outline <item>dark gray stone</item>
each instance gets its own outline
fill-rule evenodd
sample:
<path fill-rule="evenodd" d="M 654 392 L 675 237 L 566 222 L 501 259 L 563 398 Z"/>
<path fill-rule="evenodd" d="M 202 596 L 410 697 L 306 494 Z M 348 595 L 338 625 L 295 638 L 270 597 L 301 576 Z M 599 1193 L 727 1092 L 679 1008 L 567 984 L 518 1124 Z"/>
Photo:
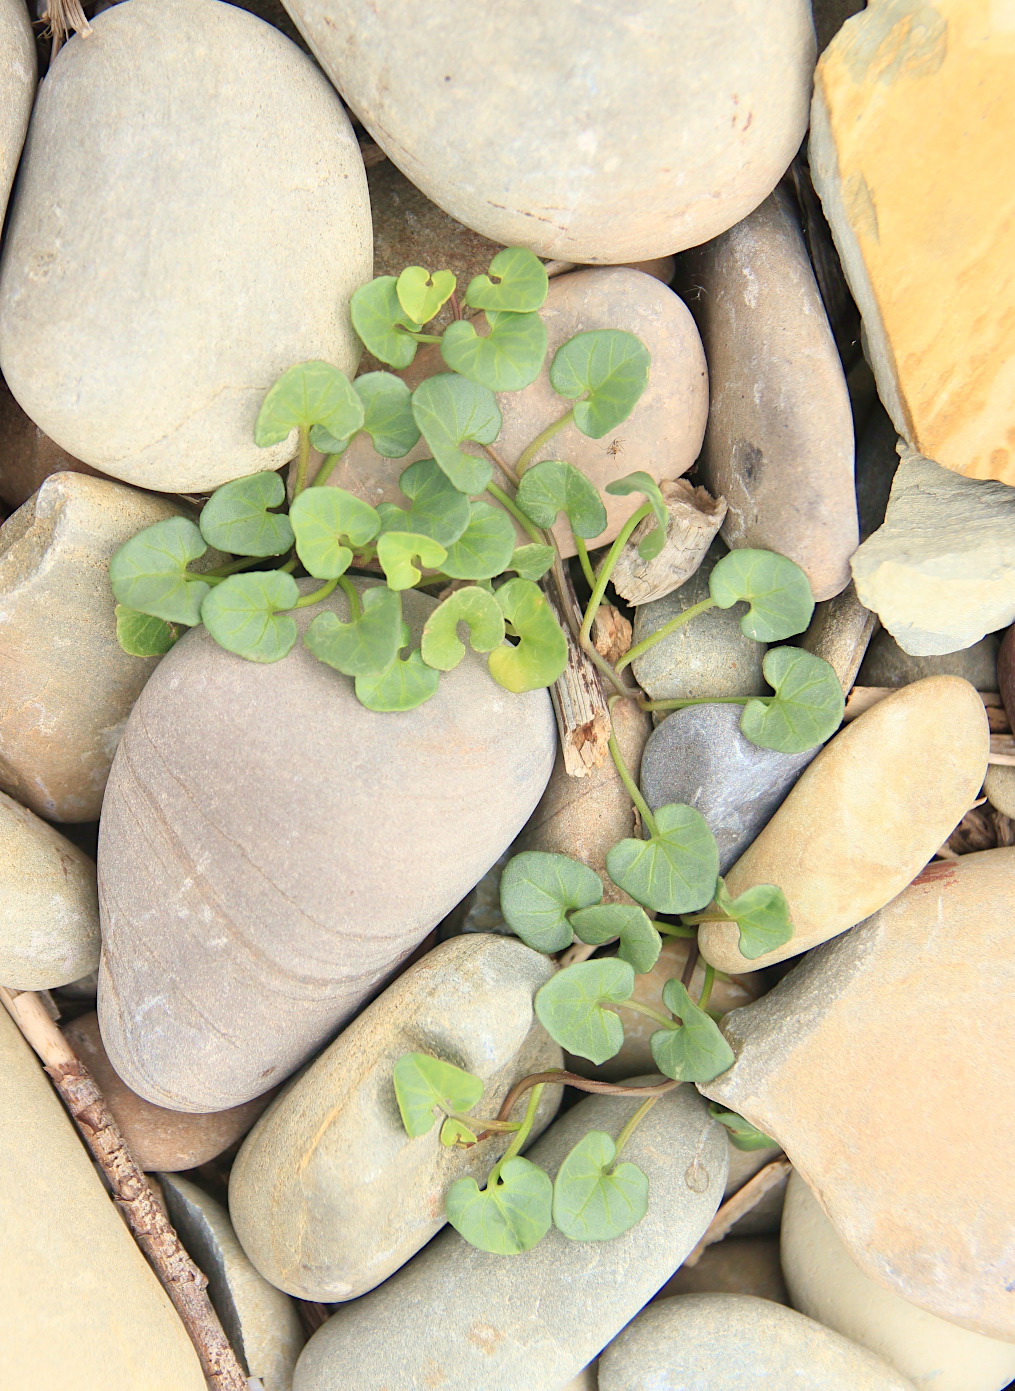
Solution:
<path fill-rule="evenodd" d="M 1000 641 L 994 634 L 989 634 L 970 646 L 955 652 L 931 656 L 913 656 L 903 650 L 889 632 L 882 629 L 872 641 L 860 669 L 857 684 L 865 686 L 898 688 L 933 675 L 953 675 L 967 680 L 980 692 L 997 690 L 997 664 Z"/>
<path fill-rule="evenodd" d="M 723 874 L 739 858 L 775 813 L 806 766 L 820 750 L 816 748 L 800 754 L 785 754 L 755 746 L 739 730 L 741 706 L 713 704 L 688 707 L 670 714 L 651 735 L 642 759 L 641 788 L 652 810 L 670 802 L 693 806 L 705 819 L 716 838 L 720 854 L 720 869 Z"/>

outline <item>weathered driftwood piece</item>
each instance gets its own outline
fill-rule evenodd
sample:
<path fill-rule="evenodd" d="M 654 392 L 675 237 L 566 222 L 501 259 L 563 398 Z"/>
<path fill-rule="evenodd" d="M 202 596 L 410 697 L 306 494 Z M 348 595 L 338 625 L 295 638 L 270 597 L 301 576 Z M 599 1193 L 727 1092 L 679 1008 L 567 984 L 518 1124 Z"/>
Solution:
<path fill-rule="evenodd" d="M 684 1266 L 693 1266 L 697 1264 L 707 1246 L 722 1240 L 737 1221 L 756 1206 L 766 1194 L 788 1174 L 792 1166 L 786 1158 L 779 1158 L 766 1165 L 721 1205 L 702 1237 L 683 1263 Z"/>
<path fill-rule="evenodd" d="M 638 553 L 638 544 L 656 524 L 655 517 L 648 517 L 636 528 L 618 560 L 612 579 L 615 590 L 632 605 L 640 605 L 665 596 L 685 582 L 697 569 L 726 516 L 727 504 L 724 498 L 713 498 L 704 487 L 695 487 L 684 478 L 661 483 L 661 490 L 668 512 L 666 541 L 660 554 L 651 561 L 645 562 Z"/>
<path fill-rule="evenodd" d="M 567 600 L 571 606 L 571 622 L 563 609 L 563 599 L 552 582 L 544 584 L 546 595 L 568 639 L 568 660 L 564 671 L 551 688 L 551 695 L 557 722 L 565 771 L 572 777 L 582 777 L 603 764 L 607 757 L 610 732 L 610 718 L 602 683 L 598 671 L 573 636 L 583 617 L 565 569 Z"/>
<path fill-rule="evenodd" d="M 596 649 L 611 665 L 615 665 L 633 644 L 633 625 L 616 607 L 603 601 L 594 619 L 591 628 L 591 638 Z"/>
<path fill-rule="evenodd" d="M 206 1292 L 207 1278 L 192 1262 L 163 1211 L 142 1170 L 137 1165 L 88 1069 L 81 1063 L 48 1012 L 42 998 L 34 992 L 8 991 L 0 986 L 0 1000 L 42 1062 L 89 1149 L 108 1180 L 115 1199 L 131 1231 L 173 1303 L 192 1340 L 211 1391 L 251 1391 L 252 1385 L 242 1370 Z"/>

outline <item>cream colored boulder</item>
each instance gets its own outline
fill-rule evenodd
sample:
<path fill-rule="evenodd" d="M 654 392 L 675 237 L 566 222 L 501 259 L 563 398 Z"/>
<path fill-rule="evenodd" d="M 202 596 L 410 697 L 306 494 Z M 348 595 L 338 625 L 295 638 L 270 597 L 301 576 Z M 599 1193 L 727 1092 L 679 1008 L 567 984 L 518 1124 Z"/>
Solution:
<path fill-rule="evenodd" d="M 463 0 L 442 0 L 421 10 L 414 0 L 389 0 L 381 7 L 363 0 L 286 0 L 286 6 L 339 91 L 394 163 L 436 204 L 489 238 L 569 261 L 618 262 L 657 257 L 700 243 L 737 222 L 769 193 L 790 163 L 805 132 L 815 47 L 807 0 L 768 0 L 763 10 L 718 0 L 649 0 L 634 7 L 578 6 L 558 0 L 510 0 L 494 9 Z"/>
<path fill-rule="evenodd" d="M 970 684 L 958 677 L 938 676 L 922 679 L 889 695 L 839 732 L 804 771 L 779 810 L 725 877 L 733 897 L 755 884 L 777 884 L 787 896 L 794 933 L 786 944 L 751 961 L 740 954 L 736 924 L 710 921 L 699 930 L 699 946 L 705 959 L 726 973 L 757 969 L 802 953 L 860 922 L 899 894 L 939 848 L 978 796 L 986 770 L 990 735 L 982 701 Z"/>
<path fill-rule="evenodd" d="M 0 226 L 3 219 L 28 125 L 36 88 L 37 62 L 34 38 L 27 9 L 22 0 L 0 0 L 0 63 L 4 76 L 3 98 L 0 102 Z"/>
<path fill-rule="evenodd" d="M 865 1275 L 935 1315 L 980 1333 L 1015 1343 L 1015 1308 L 1008 1285 L 1015 1188 L 1015 1125 L 1007 1098 L 1008 1062 L 1015 1048 L 1011 922 L 1015 912 L 1015 848 L 1003 848 L 933 863 L 898 897 L 855 929 L 816 949 L 760 1001 L 725 1017 L 722 1027 L 737 1056 L 733 1067 L 700 1089 L 776 1139 L 818 1198 L 850 1255 Z"/>
<path fill-rule="evenodd" d="M 89 33 L 65 44 L 44 81 L 29 132 L 0 271 L 0 367 L 13 393 L 34 422 L 73 456 L 127 482 L 163 491 L 198 492 L 254 471 L 279 468 L 294 453 L 291 440 L 263 450 L 253 443 L 254 423 L 265 392 L 285 369 L 299 361 L 321 357 L 352 373 L 360 356 L 348 316 L 349 296 L 371 273 L 371 231 L 364 169 L 352 128 L 335 93 L 312 60 L 270 25 L 221 0 L 132 0 L 99 14 Z"/>
<path fill-rule="evenodd" d="M 195 1351 L 179 1317 L 106 1192 L 73 1125 L 35 1057 L 4 1010 L 0 1009 L 0 1199 L 5 1233 L 0 1248 L 0 1346 L 3 1350 L 0 1382 L 11 1391 L 108 1391 L 111 1387 L 164 1391 L 205 1391 L 206 1384 Z"/>
<path fill-rule="evenodd" d="M 930 1314 L 861 1272 L 820 1207 L 820 1203 L 798 1173 L 791 1174 L 783 1214 L 781 1238 L 782 1264 L 793 1307 L 885 1358 L 922 1391 L 1002 1391 L 1015 1376 L 1015 1344 L 991 1339 Z"/>
<path fill-rule="evenodd" d="M 94 861 L 49 825 L 9 797 L 0 794 L 0 984 L 20 990 L 48 990 L 76 980 L 97 968 L 99 956 L 99 919 Z"/>
<path fill-rule="evenodd" d="M 0 527 L 0 729 L 0 788 L 51 821 L 80 822 L 97 820 L 110 767 L 127 715 L 159 660 L 130 657 L 116 640 L 115 603 L 108 577 L 108 561 L 121 545 L 149 525 L 181 513 L 179 503 L 143 493 L 113 481 L 64 472 L 47 477 L 40 490 Z"/>

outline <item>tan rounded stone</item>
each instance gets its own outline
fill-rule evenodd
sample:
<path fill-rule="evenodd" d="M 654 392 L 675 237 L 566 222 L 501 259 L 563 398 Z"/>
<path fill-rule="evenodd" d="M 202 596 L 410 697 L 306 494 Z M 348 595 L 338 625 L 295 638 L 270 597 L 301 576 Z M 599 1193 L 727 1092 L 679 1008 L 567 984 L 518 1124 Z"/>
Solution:
<path fill-rule="evenodd" d="M 900 893 L 937 850 L 975 800 L 986 774 L 989 734 L 983 702 L 968 682 L 956 677 L 934 675 L 890 694 L 842 730 L 809 765 L 773 818 L 725 877 L 733 897 L 755 884 L 776 884 L 786 893 L 795 934 L 785 945 L 750 961 L 740 954 L 736 924 L 711 922 L 700 927 L 699 943 L 703 956 L 720 970 L 732 973 L 760 968 L 810 949 L 868 917 Z"/>
<path fill-rule="evenodd" d="M 700 1089 L 774 1137 L 817 1197 L 850 1255 L 865 1275 L 934 1315 L 983 1334 L 1015 1343 L 1015 1309 L 1009 1292 L 1015 1170 L 1015 1127 L 1005 1097 L 1007 1061 L 1015 1050 L 1011 924 L 1015 911 L 1015 848 L 1002 848 L 933 863 L 899 896 L 852 931 L 816 949 L 761 1000 L 726 1017 L 722 1027 L 737 1056 L 733 1067 Z"/>
<path fill-rule="evenodd" d="M 116 640 L 114 605 L 107 565 L 115 550 L 141 530 L 184 511 L 178 503 L 138 491 L 115 482 L 74 473 L 57 473 L 46 479 L 39 491 L 0 527 L 0 667 L 5 675 L 0 690 L 0 787 L 47 819 L 72 822 L 92 821 L 98 818 L 109 768 L 128 713 L 158 661 L 126 655 Z"/>
<path fill-rule="evenodd" d="M 106 1192 L 75 1129 L 34 1055 L 5 1011 L 0 1009 L 0 1192 L 5 1235 L 0 1246 L 0 1345 L 3 1349 L 2 1382 L 11 1391 L 104 1391 L 111 1387 L 164 1391 L 205 1391 L 206 1384 L 194 1349 L 179 1317 Z"/>
<path fill-rule="evenodd" d="M 600 489 L 607 512 L 608 527 L 596 544 L 612 541 L 628 516 L 643 502 L 639 496 L 615 497 L 602 492 L 607 484 L 638 469 L 659 480 L 676 478 L 689 468 L 699 453 L 708 409 L 708 387 L 704 353 L 690 313 L 678 295 L 649 274 L 623 268 L 583 270 L 553 278 L 541 315 L 547 327 L 548 349 L 544 367 L 537 380 L 520 392 L 500 393 L 497 398 L 505 422 L 495 449 L 512 466 L 530 441 L 569 409 L 570 403 L 556 394 L 549 383 L 549 367 L 555 350 L 577 333 L 597 329 L 624 329 L 640 337 L 652 356 L 649 384 L 629 417 L 604 438 L 591 439 L 569 425 L 537 452 L 536 459 L 564 459 L 578 466 Z M 330 480 L 375 505 L 381 500 L 406 504 L 398 489 L 398 478 L 409 463 L 430 454 L 423 440 L 401 460 L 389 460 L 376 453 L 367 435 L 359 434 L 342 457 Z M 400 375 L 413 387 L 428 376 L 448 370 L 436 346 L 420 350 L 410 368 Z M 575 554 L 568 529 L 559 524 L 555 533 L 564 556 Z"/>
<path fill-rule="evenodd" d="M 21 990 L 45 990 L 68 984 L 96 969 L 99 957 L 99 920 L 94 862 L 58 832 L 10 798 L 0 793 L 0 980 L 5 987 Z"/>
<path fill-rule="evenodd" d="M 70 39 L 49 70 L 33 115 L 0 269 L 0 364 L 13 394 L 38 426 L 70 453 L 113 477 L 162 491 L 197 492 L 254 471 L 279 468 L 294 452 L 292 439 L 263 450 L 254 443 L 253 428 L 265 391 L 295 362 L 322 357 L 352 374 L 360 353 L 347 313 L 350 294 L 370 277 L 370 226 L 365 174 L 357 143 L 342 105 L 314 62 L 274 28 L 220 0 L 132 0 L 98 15 L 88 36 Z"/>
<path fill-rule="evenodd" d="M 28 125 L 36 89 L 37 62 L 34 38 L 26 7 L 22 0 L 0 0 L 0 62 L 4 75 L 4 92 L 0 110 L 0 226 L 2 224 Z"/>
<path fill-rule="evenodd" d="M 783 1304 L 789 1303 L 780 1265 L 779 1240 L 768 1237 L 728 1237 L 707 1247 L 696 1264 L 681 1266 L 659 1292 L 657 1298 L 689 1294 L 728 1294 L 749 1295 Z"/>
<path fill-rule="evenodd" d="M 863 1273 L 855 1264 L 810 1189 L 798 1173 L 791 1174 L 784 1211 L 781 1238 L 782 1263 L 793 1307 L 876 1353 L 912 1379 L 919 1391 L 1002 1391 L 1015 1376 L 1015 1344 L 987 1338 L 927 1313 Z"/>

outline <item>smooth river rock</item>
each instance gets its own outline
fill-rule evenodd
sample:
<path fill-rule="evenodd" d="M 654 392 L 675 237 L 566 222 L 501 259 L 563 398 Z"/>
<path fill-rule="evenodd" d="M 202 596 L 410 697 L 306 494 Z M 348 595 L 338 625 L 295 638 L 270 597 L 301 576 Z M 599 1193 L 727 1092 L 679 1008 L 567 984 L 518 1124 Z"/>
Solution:
<path fill-rule="evenodd" d="M 622 1236 L 603 1243 L 572 1242 L 554 1229 L 531 1251 L 509 1258 L 478 1252 L 449 1227 L 376 1291 L 340 1309 L 310 1341 L 298 1364 L 293 1391 L 332 1391 L 339 1380 L 359 1391 L 425 1391 L 434 1386 L 446 1391 L 521 1391 L 561 1386 L 579 1373 L 660 1287 L 704 1232 L 720 1201 L 726 1172 L 725 1140 L 690 1087 L 681 1087 L 661 1097 L 624 1148 L 624 1157 L 642 1168 L 650 1180 L 648 1215 Z M 552 1176 L 567 1153 L 589 1129 L 603 1129 L 616 1138 L 637 1103 L 630 1098 L 595 1096 L 576 1104 L 533 1146 L 528 1155 Z"/>
<path fill-rule="evenodd" d="M 324 358 L 352 374 L 360 356 L 348 317 L 348 297 L 371 275 L 371 236 L 366 181 L 360 151 L 340 101 L 312 60 L 273 27 L 220 0 L 132 0 L 98 16 L 89 35 L 70 39 L 48 71 L 32 120 L 0 269 L 0 367 L 15 397 L 35 422 L 70 453 L 113 477 L 157 490 L 194 493 L 255 471 L 279 468 L 294 453 L 291 440 L 264 450 L 254 445 L 253 426 L 265 392 L 286 368 L 305 359 Z"/>
<path fill-rule="evenodd" d="M 760 968 L 796 955 L 840 933 L 877 911 L 903 890 L 948 837 L 978 795 L 987 766 L 989 734 L 983 702 L 967 681 L 934 675 L 889 694 L 837 734 L 806 769 L 778 812 L 725 877 L 732 897 L 755 884 L 776 884 L 786 893 L 795 934 L 786 944 L 751 961 L 740 954 L 736 924 L 709 921 L 699 929 L 699 947 L 707 962 L 728 973 Z"/>
<path fill-rule="evenodd" d="M 398 1112 L 391 1071 L 403 1053 L 424 1051 L 480 1076 L 487 1088 L 473 1115 L 495 1117 L 507 1090 L 523 1076 L 562 1066 L 562 1052 L 533 1016 L 534 993 L 556 972 L 552 960 L 512 939 L 473 933 L 444 942 L 412 966 L 369 1006 L 276 1102 L 247 1139 L 232 1169 L 229 1208 L 244 1251 L 274 1286 L 311 1301 L 330 1302 L 353 1299 L 371 1290 L 407 1261 L 444 1226 L 444 1198 L 453 1181 L 472 1175 L 481 1185 L 511 1137 L 492 1138 L 465 1151 L 440 1144 L 438 1123 L 428 1135 L 409 1139 Z M 545 1092 L 537 1118 L 539 1132 L 550 1122 L 560 1102 L 560 1087 Z M 524 1116 L 527 1097 L 520 1099 L 512 1120 Z"/>
<path fill-rule="evenodd" d="M 105 1391 L 112 1387 L 164 1391 L 205 1391 L 205 1379 L 183 1324 L 106 1192 L 77 1133 L 42 1068 L 4 1009 L 0 1009 L 0 1193 L 4 1217 L 4 1238 L 0 1251 L 0 1344 L 3 1348 L 2 1382 L 13 1391 Z"/>
<path fill-rule="evenodd" d="M 195 1184 L 174 1174 L 159 1175 L 164 1199 L 169 1216 L 187 1250 L 209 1281 L 208 1292 L 232 1347 L 250 1377 L 258 1378 L 264 1391 L 291 1391 L 293 1369 L 307 1337 L 293 1301 L 263 1278 L 251 1264 L 238 1241 L 227 1211 Z"/>
<path fill-rule="evenodd" d="M 726 872 L 770 821 L 803 771 L 819 752 L 819 748 L 796 754 L 785 754 L 753 745 L 740 731 L 741 705 L 705 704 L 674 711 L 655 728 L 648 741 L 641 763 L 641 789 L 652 811 L 670 802 L 693 806 L 705 819 L 719 846 L 721 874 Z"/>
<path fill-rule="evenodd" d="M 170 1172 L 193 1169 L 212 1160 L 245 1135 L 268 1103 L 268 1097 L 261 1097 L 229 1110 L 197 1115 L 157 1107 L 132 1092 L 117 1075 L 109 1061 L 100 1036 L 97 1015 L 92 1011 L 63 1026 L 63 1032 L 74 1051 L 94 1077 L 132 1153 L 143 1170 Z"/>
<path fill-rule="evenodd" d="M 858 673 L 878 624 L 877 616 L 861 604 L 851 581 L 840 594 L 816 605 L 811 622 L 799 639 L 799 646 L 831 664 L 847 697 L 858 677 Z M 935 674 L 927 670 L 920 675 Z"/>
<path fill-rule="evenodd" d="M 81 822 L 97 820 L 110 765 L 127 716 L 159 660 L 130 657 L 116 642 L 115 603 L 108 579 L 108 561 L 123 543 L 151 524 L 181 513 L 181 505 L 107 480 L 66 472 L 49 476 L 37 493 L 0 527 L 0 666 L 4 674 L 0 692 L 0 788 L 51 821 Z"/>
<path fill-rule="evenodd" d="M 1015 849 L 1003 847 L 929 865 L 903 893 L 857 928 L 811 953 L 762 1000 L 727 1016 L 722 1027 L 736 1054 L 735 1064 L 701 1090 L 777 1139 L 819 1200 L 854 1261 L 866 1275 L 934 1315 L 995 1338 L 1015 1342 L 1011 1234 L 1015 1168 L 1015 1132 L 1009 1107 L 998 1105 L 1015 1039 L 1011 997 L 1015 975 L 1009 928 L 1015 905 Z"/>
<path fill-rule="evenodd" d="M 1015 619 L 1015 488 L 1001 483 L 963 478 L 904 447 L 888 503 L 884 524 L 860 546 L 850 561 L 858 595 L 863 605 L 874 610 L 905 652 L 915 656 L 934 656 L 967 648 L 987 634 L 1007 626 Z"/>
<path fill-rule="evenodd" d="M 811 172 L 864 324 L 867 352 L 884 402 L 900 434 L 922 454 L 963 475 L 1015 483 L 1015 361 L 1010 350 L 1015 287 L 1010 271 L 1010 237 L 1015 208 L 1015 163 L 1007 133 L 1015 119 L 1015 27 L 1008 4 L 984 5 L 981 0 L 872 0 L 864 12 L 847 21 L 826 50 L 817 68 L 808 151 Z M 927 169 L 934 169 L 933 186 L 928 188 Z"/>
<path fill-rule="evenodd" d="M 814 58 L 814 37 L 808 0 L 769 0 L 763 15 L 729 3 L 659 0 L 622 10 L 509 0 L 494 13 L 463 0 L 442 0 L 423 11 L 409 0 L 376 7 L 362 0 L 286 0 L 287 7 L 343 97 L 387 154 L 426 195 L 462 222 L 494 240 L 572 262 L 613 263 L 663 256 L 704 241 L 734 224 L 768 195 L 791 161 L 805 132 Z"/>
<path fill-rule="evenodd" d="M 99 919 L 94 862 L 48 824 L 0 792 L 0 948 L 0 985 L 20 990 L 47 990 L 72 982 L 94 970 L 99 960 Z"/>
<path fill-rule="evenodd" d="M 531 440 L 568 410 L 568 402 L 556 394 L 549 382 L 549 369 L 555 350 L 579 332 L 620 328 L 639 336 L 651 354 L 649 383 L 629 417 L 603 438 L 591 439 L 569 425 L 536 452 L 535 459 L 564 459 L 578 466 L 600 489 L 607 514 L 607 529 L 593 544 L 611 542 L 628 516 L 642 503 L 640 496 L 617 497 L 604 493 L 605 486 L 633 471 L 644 470 L 658 481 L 675 479 L 690 468 L 699 453 L 708 411 L 708 384 L 704 352 L 692 316 L 680 297 L 650 274 L 625 268 L 581 270 L 552 279 L 541 315 L 547 327 L 548 349 L 541 375 L 522 391 L 497 394 L 504 424 L 495 449 L 513 465 Z M 366 434 L 356 436 L 331 476 L 331 483 L 353 492 L 374 505 L 383 500 L 405 505 L 397 481 L 408 464 L 431 453 L 423 439 L 403 459 L 389 460 L 377 453 Z M 413 388 L 427 376 L 449 370 L 435 347 L 421 349 L 402 376 Z M 565 557 L 574 554 L 569 528 L 559 523 L 554 533 Z"/>
<path fill-rule="evenodd" d="M 36 88 L 37 62 L 34 38 L 26 6 L 22 0 L 0 0 L 0 61 L 4 74 L 4 94 L 0 109 L 0 226 L 3 219 L 27 130 Z"/>
<path fill-rule="evenodd" d="M 739 622 L 746 608 L 738 603 L 727 609 L 713 609 L 696 617 L 660 641 L 632 663 L 633 674 L 650 699 L 694 699 L 720 696 L 764 694 L 769 690 L 761 669 L 767 646 L 745 636 Z M 709 597 L 708 579 L 714 566 L 728 553 L 725 545 L 716 539 L 695 574 L 672 593 L 635 609 L 634 638 L 636 645 L 686 609 Z"/>
<path fill-rule="evenodd" d="M 766 1299 L 731 1293 L 685 1295 L 652 1303 L 615 1339 L 599 1361 L 599 1391 L 746 1391 L 900 1391 L 913 1391 L 913 1386 L 882 1359 L 801 1314 Z"/>
<path fill-rule="evenodd" d="M 269 1089 L 317 1051 L 473 885 L 514 839 L 536 804 L 552 769 L 556 731 L 546 691 L 517 695 L 498 687 L 472 649 L 431 700 L 413 711 L 386 715 L 368 710 L 354 698 L 352 681 L 316 660 L 300 642 L 277 664 L 253 664 L 223 650 L 200 628 L 185 634 L 151 678 L 126 728 L 107 789 L 98 847 L 103 942 L 98 1005 L 103 1038 L 113 1066 L 133 1091 L 172 1110 L 225 1110 Z M 402 603 L 415 643 L 435 601 L 409 590 Z M 344 621 L 349 616 L 346 600 L 336 594 L 324 603 Z M 320 607 L 294 612 L 302 632 Z"/>
<path fill-rule="evenodd" d="M 696 292 L 689 299 L 704 342 L 710 377 L 711 409 L 700 462 L 702 483 L 729 503 L 721 534 L 729 546 L 766 548 L 788 556 L 806 572 L 816 600 L 825 600 L 840 592 L 850 580 L 849 558 L 859 541 L 854 478 L 854 437 L 849 392 L 791 196 L 781 188 L 734 228 L 685 257 L 684 273 Z"/>
<path fill-rule="evenodd" d="M 920 1391 L 1002 1391 L 1015 1375 L 1015 1344 L 990 1339 L 929 1314 L 863 1273 L 853 1261 L 810 1189 L 798 1173 L 791 1175 L 783 1215 L 781 1238 L 782 1261 L 793 1307 L 881 1356 L 909 1378 Z"/>
<path fill-rule="evenodd" d="M 943 655 L 914 657 L 907 653 L 886 630 L 881 630 L 873 640 L 858 674 L 858 684 L 865 686 L 898 688 L 931 675 L 950 675 L 964 678 L 979 692 L 997 691 L 997 662 L 1000 640 L 995 634 L 989 634 L 967 648 Z"/>
<path fill-rule="evenodd" d="M 983 792 L 993 806 L 1005 816 L 1015 819 L 1015 767 L 991 764 L 988 768 L 985 778 Z"/>

